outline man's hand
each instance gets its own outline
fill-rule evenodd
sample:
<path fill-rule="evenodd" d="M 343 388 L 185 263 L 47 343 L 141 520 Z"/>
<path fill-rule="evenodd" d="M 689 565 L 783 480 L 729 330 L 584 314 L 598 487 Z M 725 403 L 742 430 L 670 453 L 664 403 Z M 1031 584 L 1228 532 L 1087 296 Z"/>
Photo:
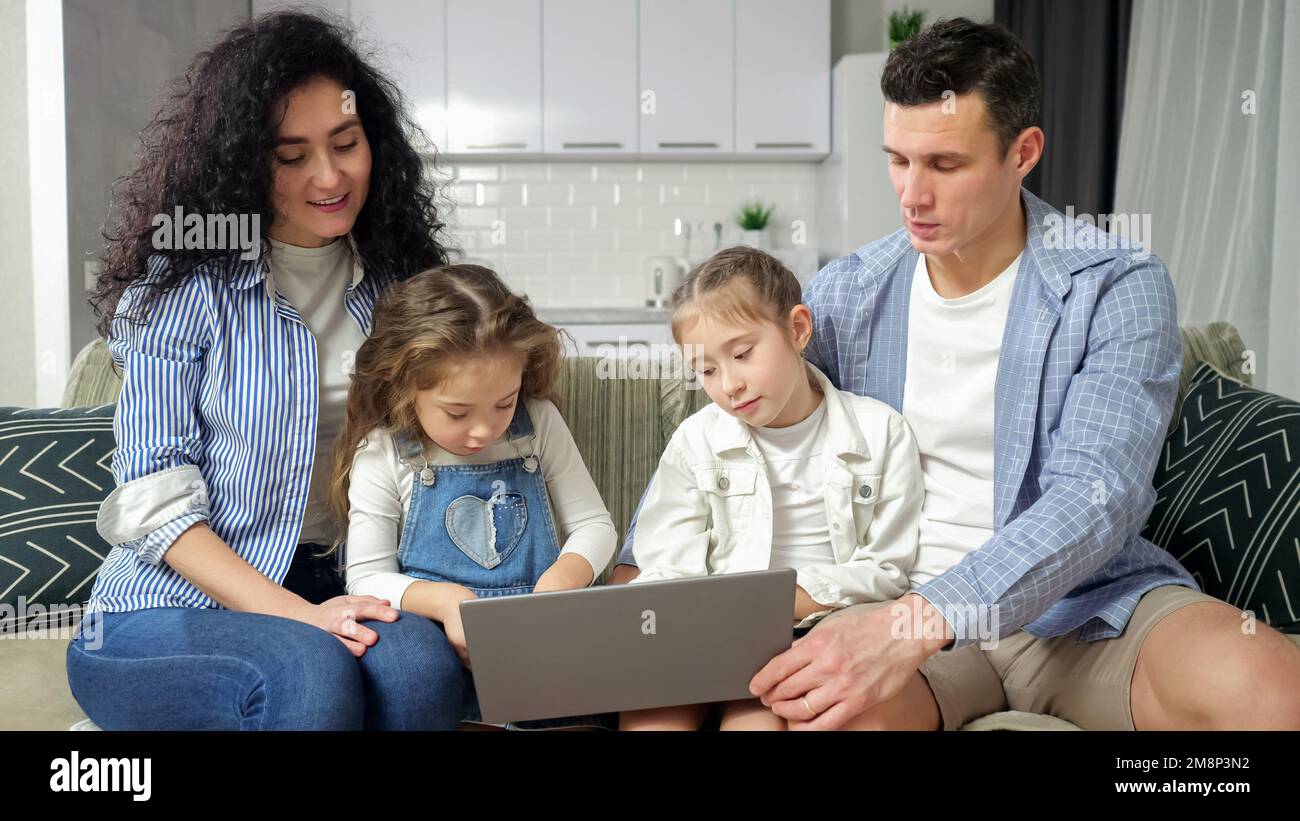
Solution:
<path fill-rule="evenodd" d="M 908 594 L 889 606 L 859 613 L 849 613 L 832 618 L 798 641 L 787 651 L 771 660 L 751 681 L 749 690 L 777 715 L 796 723 L 793 729 L 835 729 L 874 706 L 897 696 L 909 678 L 933 654 L 951 640 L 950 628 L 945 625 L 946 639 L 925 639 L 923 633 L 914 637 L 910 626 L 922 623 L 912 615 L 923 606 L 927 615 L 934 612 L 920 595 Z"/>

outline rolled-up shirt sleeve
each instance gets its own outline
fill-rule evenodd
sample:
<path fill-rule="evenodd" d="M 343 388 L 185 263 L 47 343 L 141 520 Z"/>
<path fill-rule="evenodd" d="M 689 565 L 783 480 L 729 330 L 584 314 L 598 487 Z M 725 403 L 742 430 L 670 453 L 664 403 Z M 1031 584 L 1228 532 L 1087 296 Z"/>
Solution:
<path fill-rule="evenodd" d="M 208 486 L 200 468 L 201 427 L 196 406 L 210 331 L 201 284 L 194 275 L 180 287 L 161 293 L 147 314 L 141 317 L 141 301 L 166 267 L 164 257 L 151 257 L 148 274 L 128 287 L 119 302 L 109 331 L 108 348 L 124 379 L 114 415 L 115 450 L 111 465 L 117 488 L 102 502 L 96 524 L 100 536 L 111 545 L 135 551 L 144 562 L 157 566 L 176 539 L 193 524 L 209 519 Z"/>

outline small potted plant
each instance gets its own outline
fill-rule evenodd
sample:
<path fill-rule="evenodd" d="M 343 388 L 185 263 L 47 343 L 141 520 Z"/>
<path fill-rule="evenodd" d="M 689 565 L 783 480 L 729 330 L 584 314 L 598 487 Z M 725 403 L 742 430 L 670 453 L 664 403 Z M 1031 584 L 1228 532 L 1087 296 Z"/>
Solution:
<path fill-rule="evenodd" d="M 767 246 L 766 230 L 771 220 L 775 207 L 771 205 L 765 205 L 761 200 L 755 200 L 742 206 L 736 217 L 736 222 L 743 232 L 742 244 L 765 250 Z"/>
<path fill-rule="evenodd" d="M 895 10 L 889 14 L 889 26 L 890 50 L 896 48 L 899 44 L 920 32 L 924 24 L 927 12 L 923 10 L 911 10 L 905 5 L 899 10 Z"/>

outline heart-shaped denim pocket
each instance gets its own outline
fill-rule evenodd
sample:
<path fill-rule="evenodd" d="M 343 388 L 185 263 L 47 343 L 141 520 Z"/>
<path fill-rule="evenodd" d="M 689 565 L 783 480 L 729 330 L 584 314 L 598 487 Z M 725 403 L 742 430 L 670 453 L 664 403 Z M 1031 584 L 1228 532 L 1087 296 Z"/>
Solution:
<path fill-rule="evenodd" d="M 447 531 L 460 550 L 485 569 L 494 569 L 510 555 L 521 538 L 527 523 L 527 509 L 523 496 L 516 493 L 497 494 L 487 501 L 472 495 L 459 496 L 448 506 L 445 517 Z"/>

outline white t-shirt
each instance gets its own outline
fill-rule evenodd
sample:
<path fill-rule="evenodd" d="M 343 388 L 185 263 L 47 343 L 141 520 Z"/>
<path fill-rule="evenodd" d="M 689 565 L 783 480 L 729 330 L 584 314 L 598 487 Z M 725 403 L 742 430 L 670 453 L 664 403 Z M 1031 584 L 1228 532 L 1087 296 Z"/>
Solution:
<path fill-rule="evenodd" d="M 412 496 L 414 472 L 400 457 L 395 442 L 389 433 L 377 428 L 369 433 L 362 448 L 355 454 L 350 476 L 346 582 L 349 595 L 373 595 L 399 608 L 406 588 L 417 579 L 400 573 L 397 555 Z M 605 570 L 615 551 L 617 531 L 567 426 L 555 405 L 547 400 L 525 399 L 536 437 L 534 444 L 544 480 L 562 553 L 578 553 L 590 563 L 596 577 Z M 430 444 L 424 453 L 429 465 L 492 463 L 518 457 L 519 452 L 506 435 L 476 453 L 462 457 Z"/>
<path fill-rule="evenodd" d="M 913 587 L 924 584 L 958 563 L 970 551 L 981 547 L 993 534 L 994 502 L 994 431 L 995 387 L 1003 334 L 1021 258 L 1017 257 L 1004 271 L 978 291 L 948 300 L 934 292 L 924 254 L 920 254 L 914 274 L 909 305 L 907 365 L 902 414 L 914 432 L 919 447 L 925 490 L 920 522 L 918 558 L 909 575 Z"/>
<path fill-rule="evenodd" d="M 315 454 L 309 484 L 309 494 L 298 543 L 331 543 L 337 534 L 329 513 L 328 497 L 334 442 L 345 419 L 347 397 L 355 353 L 366 339 L 361 330 L 345 309 L 344 294 L 353 277 L 353 258 L 346 239 L 337 239 L 331 244 L 316 249 L 293 246 L 271 239 L 270 276 L 274 285 L 296 310 L 316 340 L 319 378 L 318 421 Z"/>
<path fill-rule="evenodd" d="M 787 567 L 797 569 L 814 565 L 836 564 L 829 533 L 822 484 L 824 470 L 823 453 L 827 432 L 826 403 L 823 397 L 817 407 L 805 420 L 784 428 L 750 427 L 750 433 L 764 461 L 772 491 L 773 509 L 771 559 L 769 566 L 773 568 Z"/>

